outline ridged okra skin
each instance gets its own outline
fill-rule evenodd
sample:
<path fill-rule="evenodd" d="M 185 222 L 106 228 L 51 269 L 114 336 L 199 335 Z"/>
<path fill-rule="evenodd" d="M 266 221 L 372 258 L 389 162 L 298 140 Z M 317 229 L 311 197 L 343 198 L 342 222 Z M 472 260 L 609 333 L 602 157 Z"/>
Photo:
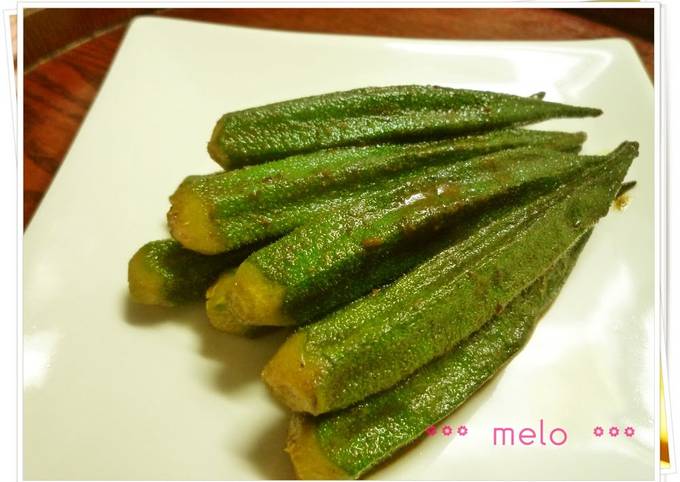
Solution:
<path fill-rule="evenodd" d="M 372 87 L 301 98 L 225 114 L 216 123 L 207 149 L 213 159 L 226 170 L 333 147 L 429 139 L 515 125 L 522 125 L 551 118 L 596 116 L 602 113 L 599 109 L 572 106 L 544 101 L 536 97 L 522 97 L 506 94 L 432 86 L 406 85 L 406 86 Z"/>
<path fill-rule="evenodd" d="M 392 388 L 368 398 L 347 409 L 317 417 L 295 414 L 291 420 L 287 449 L 299 479 L 356 479 L 381 462 L 390 458 L 396 451 L 422 437 L 426 429 L 450 415 L 497 373 L 528 341 L 535 325 L 557 296 L 572 269 L 588 237 L 587 233 L 561 258 L 548 271 L 508 304 L 503 312 L 495 316 L 479 330 L 464 340 L 452 351 L 426 365 Z"/>
<path fill-rule="evenodd" d="M 601 217 L 605 215 L 637 150 L 637 143 L 624 143 L 601 165 L 586 169 L 579 178 L 536 200 L 513 208 L 506 216 L 484 227 L 423 263 L 384 289 L 360 299 L 313 324 L 300 329 L 285 342 L 263 371 L 263 378 L 277 396 L 293 410 L 319 414 L 346 407 L 393 385 L 433 359 L 451 350 L 457 343 L 477 330 L 496 313 L 500 312 L 519 293 L 542 274 Z"/>
<path fill-rule="evenodd" d="M 211 286 L 225 269 L 236 266 L 252 252 L 251 248 L 214 256 L 206 256 L 183 248 L 178 242 L 169 239 L 149 242 L 139 249 L 130 260 L 128 266 L 128 282 L 131 299 L 138 303 L 165 306 L 173 306 L 190 302 L 203 300 L 207 289 Z"/>
<path fill-rule="evenodd" d="M 523 192 L 546 192 L 586 168 L 606 161 L 605 156 L 580 156 L 531 147 L 524 147 L 499 152 L 455 163 L 446 169 L 447 175 L 437 176 L 424 192 L 416 192 L 409 196 L 410 202 L 397 207 L 366 212 L 356 209 L 327 216 L 297 229 L 273 243 L 253 253 L 236 271 L 230 315 L 242 323 L 257 325 L 296 325 L 306 323 L 387 283 L 449 246 L 479 223 L 474 214 L 497 203 L 506 204 Z"/>
<path fill-rule="evenodd" d="M 413 144 L 392 144 L 334 149 L 291 157 L 262 165 L 204 176 L 191 176 L 185 179 L 172 196 L 168 220 L 172 236 L 187 248 L 206 254 L 214 254 L 235 249 L 257 241 L 281 236 L 307 221 L 321 211 L 348 205 L 363 205 L 378 192 L 383 192 L 382 199 L 390 199 L 390 193 L 417 178 L 418 170 L 447 165 L 476 156 L 522 146 L 535 146 L 570 152 L 578 151 L 585 138 L 584 133 L 565 133 L 510 129 L 472 136 Z"/>

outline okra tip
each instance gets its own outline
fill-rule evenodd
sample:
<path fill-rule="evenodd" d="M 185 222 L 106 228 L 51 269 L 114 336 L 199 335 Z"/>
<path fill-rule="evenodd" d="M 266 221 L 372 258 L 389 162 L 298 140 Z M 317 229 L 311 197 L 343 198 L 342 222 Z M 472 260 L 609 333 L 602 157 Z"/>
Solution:
<path fill-rule="evenodd" d="M 305 480 L 339 480 L 352 479 L 352 477 L 326 457 L 316 438 L 315 429 L 315 424 L 312 418 L 306 415 L 293 414 L 289 427 L 287 444 L 285 450 L 289 455 L 298 478 Z"/>
<path fill-rule="evenodd" d="M 578 131 L 573 133 L 572 132 L 574 140 L 576 141 L 574 142 L 579 144 L 579 148 L 586 141 L 588 137 L 586 132 L 582 131 Z"/>
<path fill-rule="evenodd" d="M 599 108 L 581 106 L 545 101 L 541 99 L 534 98 L 530 98 L 529 102 L 533 104 L 535 108 L 543 110 L 544 118 L 563 117 L 568 117 L 572 118 L 577 117 L 597 117 L 603 114 L 603 110 Z"/>
<path fill-rule="evenodd" d="M 637 182 L 637 181 L 633 180 L 633 181 L 624 182 L 619 189 L 615 197 L 617 198 L 627 193 L 636 186 Z"/>
<path fill-rule="evenodd" d="M 603 114 L 603 110 L 598 108 L 584 107 L 577 107 L 581 113 L 584 117 L 598 117 Z"/>
<path fill-rule="evenodd" d="M 562 140 L 563 142 L 554 147 L 557 149 L 564 152 L 574 153 L 576 154 L 581 152 L 583 145 L 587 139 L 587 133 L 582 131 L 578 131 L 571 133 L 565 133 L 565 136 Z"/>
<path fill-rule="evenodd" d="M 296 324 L 294 320 L 285 314 L 283 304 L 286 292 L 285 287 L 267 277 L 255 264 L 246 260 L 240 265 L 235 274 L 231 300 L 232 312 L 237 322 L 249 325 L 282 326 L 287 326 Z"/>
<path fill-rule="evenodd" d="M 621 156 L 626 158 L 630 157 L 634 158 L 638 156 L 639 152 L 639 143 L 635 141 L 624 141 L 615 148 L 609 155 L 609 157 L 617 157 Z"/>
<path fill-rule="evenodd" d="M 305 412 L 317 415 L 323 412 L 320 408 L 315 382 L 321 370 L 313 361 L 304 357 L 304 347 L 305 335 L 298 331 L 287 339 L 265 367 L 262 373 L 262 378 L 272 392 L 274 396 L 294 412 Z"/>
<path fill-rule="evenodd" d="M 186 248 L 207 255 L 218 254 L 227 250 L 227 248 L 219 237 L 210 216 L 209 208 L 199 195 L 192 190 L 190 184 L 185 180 L 170 198 L 171 207 L 167 214 L 167 220 L 172 237 Z"/>

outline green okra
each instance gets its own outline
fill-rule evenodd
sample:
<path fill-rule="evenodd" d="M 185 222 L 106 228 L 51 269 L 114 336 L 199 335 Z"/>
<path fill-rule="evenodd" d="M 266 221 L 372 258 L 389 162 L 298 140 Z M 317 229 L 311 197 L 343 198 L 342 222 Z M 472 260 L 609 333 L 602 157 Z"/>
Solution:
<path fill-rule="evenodd" d="M 610 154 L 602 164 L 585 169 L 578 178 L 533 201 L 512 206 L 508 212 L 418 266 L 384 289 L 353 302 L 314 324 L 301 328 L 285 342 L 263 371 L 263 378 L 277 396 L 293 410 L 319 414 L 346 407 L 393 385 L 433 359 L 449 351 L 459 342 L 477 330 L 496 313 L 500 312 L 523 289 L 540 276 L 600 218 L 605 215 L 638 149 L 637 143 L 626 142 Z"/>
<path fill-rule="evenodd" d="M 303 224 L 321 211 L 349 205 L 359 205 L 375 201 L 376 194 L 382 193 L 381 202 L 393 201 L 392 193 L 402 190 L 416 179 L 422 169 L 446 166 L 465 159 L 506 149 L 524 146 L 534 146 L 569 152 L 579 151 L 586 134 L 536 131 L 521 129 L 508 129 L 488 133 L 438 141 L 428 141 L 415 144 L 392 144 L 334 149 L 291 157 L 262 165 L 204 176 L 191 176 L 185 179 L 172 196 L 168 220 L 172 236 L 188 249 L 207 254 L 217 254 L 259 241 L 278 237 Z"/>
<path fill-rule="evenodd" d="M 253 249 L 245 249 L 214 256 L 207 256 L 187 250 L 174 240 L 159 240 L 147 243 L 136 252 L 130 260 L 128 266 L 128 276 L 129 292 L 133 301 L 144 304 L 167 306 L 173 306 L 189 302 L 203 300 L 207 289 L 214 283 L 222 272 L 229 267 L 236 267 Z"/>
<path fill-rule="evenodd" d="M 317 417 L 294 413 L 290 426 L 287 448 L 299 479 L 356 479 L 378 464 L 388 459 L 398 450 L 422 437 L 427 429 L 451 414 L 496 374 L 528 341 L 535 325 L 557 296 L 572 269 L 588 237 L 587 233 L 543 275 L 509 303 L 503 312 L 495 316 L 478 331 L 458 344 L 455 349 L 421 368 L 392 388 L 372 396 L 347 409 Z"/>
<path fill-rule="evenodd" d="M 420 182 L 425 189 L 410 196 L 411 202 L 399 206 L 365 212 L 358 208 L 323 216 L 253 253 L 237 269 L 233 283 L 231 310 L 223 314 L 240 323 L 256 325 L 297 325 L 306 323 L 385 284 L 444 249 L 480 224 L 474 217 L 476 212 L 489 208 L 495 203 L 506 204 L 522 192 L 546 192 L 590 166 L 606 162 L 605 156 L 580 156 L 531 147 L 525 147 L 495 153 L 462 161 L 436 170 L 436 177 L 421 176 L 430 183 Z"/>
<path fill-rule="evenodd" d="M 404 86 L 372 87 L 295 99 L 225 114 L 217 121 L 208 144 L 208 152 L 225 170 L 279 159 L 293 155 L 335 147 L 439 138 L 454 135 L 515 125 L 522 125 L 552 118 L 598 116 L 602 110 L 547 102 L 536 96 L 526 97 L 497 93 L 432 86 L 408 85 Z"/>

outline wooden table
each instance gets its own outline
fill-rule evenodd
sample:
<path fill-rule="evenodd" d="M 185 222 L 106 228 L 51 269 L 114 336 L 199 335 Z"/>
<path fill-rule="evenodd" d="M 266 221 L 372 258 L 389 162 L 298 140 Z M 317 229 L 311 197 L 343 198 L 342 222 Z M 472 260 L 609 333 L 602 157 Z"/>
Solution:
<path fill-rule="evenodd" d="M 625 37 L 634 44 L 649 74 L 653 78 L 653 44 L 650 40 L 632 33 L 630 28 L 623 30 L 584 18 L 567 11 L 550 9 L 333 9 L 169 9 L 165 10 L 149 10 L 148 14 L 246 26 L 315 32 L 441 39 L 547 40 L 588 39 L 611 37 Z M 82 41 L 62 50 L 27 70 L 24 76 L 24 228 L 28 224 L 62 161 L 99 88 L 125 32 L 125 24 L 92 35 L 91 39 Z M 25 22 L 25 43 L 30 36 L 29 23 Z"/>

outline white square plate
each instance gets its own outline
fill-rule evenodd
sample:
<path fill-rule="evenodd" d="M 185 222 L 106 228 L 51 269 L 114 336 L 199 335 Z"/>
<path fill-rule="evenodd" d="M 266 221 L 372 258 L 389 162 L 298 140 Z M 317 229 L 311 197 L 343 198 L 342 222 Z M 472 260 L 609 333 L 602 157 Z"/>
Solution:
<path fill-rule="evenodd" d="M 287 33 L 145 17 L 132 24 L 97 98 L 24 239 L 24 471 L 27 479 L 249 479 L 294 477 L 284 451 L 287 412 L 272 400 L 257 375 L 283 338 L 282 332 L 253 342 L 221 334 L 207 324 L 200 305 L 171 311 L 129 305 L 126 281 L 127 259 L 146 241 L 166 237 L 167 198 L 186 175 L 217 170 L 205 149 L 214 122 L 225 112 L 291 98 L 363 86 L 418 83 L 526 94 L 547 91 L 546 100 L 601 107 L 606 114 L 598 118 L 550 121 L 540 127 L 588 131 L 586 153 L 603 153 L 627 139 L 640 141 L 641 151 L 627 178 L 639 181 L 624 212 L 613 211 L 600 222 L 558 300 L 540 323 L 528 346 L 487 386 L 443 424 L 468 426 L 468 436 L 432 436 L 371 475 L 382 479 L 652 479 L 654 475 L 654 236 L 653 89 L 631 45 L 621 40 L 562 42 L 453 42 Z M 493 446 L 492 427 L 537 428 L 541 419 L 549 431 L 560 426 L 569 435 L 565 445 Z M 593 427 L 635 427 L 634 437 L 594 437 Z"/>

